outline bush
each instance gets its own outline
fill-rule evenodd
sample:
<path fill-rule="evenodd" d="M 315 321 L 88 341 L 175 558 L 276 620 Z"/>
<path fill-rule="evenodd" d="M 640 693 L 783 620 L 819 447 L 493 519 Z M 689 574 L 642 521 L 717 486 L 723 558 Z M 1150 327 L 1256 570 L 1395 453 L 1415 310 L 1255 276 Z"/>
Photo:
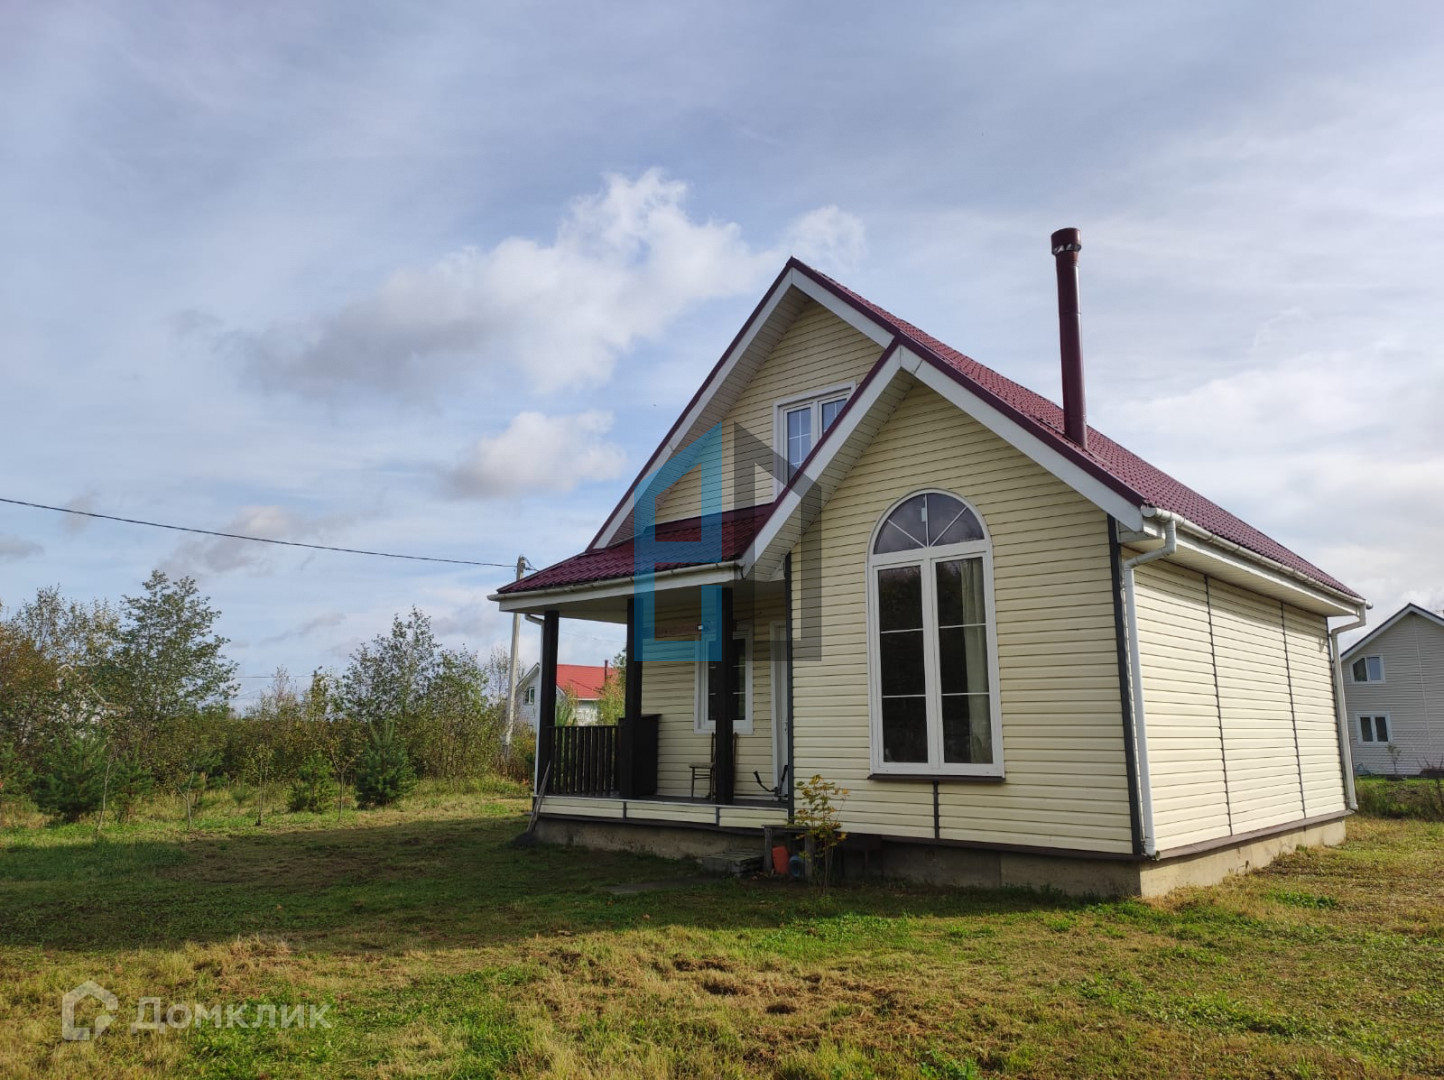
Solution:
<path fill-rule="evenodd" d="M 358 764 L 355 784 L 358 806 L 368 808 L 390 805 L 411 792 L 416 784 L 416 775 L 405 748 L 392 723 L 382 722 L 372 726 L 368 744 Z"/>
<path fill-rule="evenodd" d="M 32 771 L 10 742 L 0 742 L 0 824 L 3 824 L 4 809 L 7 804 L 17 803 L 29 795 L 34 779 Z"/>
<path fill-rule="evenodd" d="M 34 798 L 38 808 L 72 823 L 101 807 L 105 780 L 106 750 L 103 740 L 93 735 L 77 734 L 57 741 L 44 758 L 34 790 Z"/>
<path fill-rule="evenodd" d="M 1359 813 L 1386 818 L 1444 821 L 1444 778 L 1388 779 L 1370 777 L 1356 779 L 1356 791 Z"/>
<path fill-rule="evenodd" d="M 340 789 L 332 776 L 329 763 L 323 755 L 317 753 L 311 755 L 300 767 L 290 790 L 288 807 L 291 812 L 322 812 L 334 807 Z"/>

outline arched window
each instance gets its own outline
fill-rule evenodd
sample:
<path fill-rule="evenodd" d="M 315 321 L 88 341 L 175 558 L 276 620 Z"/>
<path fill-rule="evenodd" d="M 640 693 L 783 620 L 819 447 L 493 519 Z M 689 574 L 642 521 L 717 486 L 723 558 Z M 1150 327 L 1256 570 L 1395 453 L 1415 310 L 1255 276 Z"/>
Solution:
<path fill-rule="evenodd" d="M 902 500 L 880 521 L 868 555 L 870 664 L 873 772 L 886 774 L 1002 775 L 995 643 L 993 639 L 991 546 L 986 530 L 978 514 L 959 497 L 940 491 L 924 491 Z"/>

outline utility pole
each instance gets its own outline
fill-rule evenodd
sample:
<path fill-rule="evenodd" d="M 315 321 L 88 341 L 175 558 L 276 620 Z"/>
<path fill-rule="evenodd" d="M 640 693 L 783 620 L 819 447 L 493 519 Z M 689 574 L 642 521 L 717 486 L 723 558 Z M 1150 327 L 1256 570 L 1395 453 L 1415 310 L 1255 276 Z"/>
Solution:
<path fill-rule="evenodd" d="M 504 736 L 504 750 L 509 757 L 512 743 L 518 705 L 517 696 L 518 656 L 521 614 L 514 611 L 513 616 L 509 665 L 508 698 L 506 715 L 507 721 Z M 525 555 L 519 555 L 516 566 L 516 580 L 520 580 L 524 575 L 527 564 Z"/>

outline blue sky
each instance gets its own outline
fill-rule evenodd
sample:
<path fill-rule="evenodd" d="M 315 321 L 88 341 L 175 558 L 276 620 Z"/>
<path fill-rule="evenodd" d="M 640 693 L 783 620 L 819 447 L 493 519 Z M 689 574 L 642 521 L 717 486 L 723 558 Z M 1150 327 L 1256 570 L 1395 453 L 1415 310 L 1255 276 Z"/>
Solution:
<path fill-rule="evenodd" d="M 581 548 L 788 255 L 796 253 L 969 354 L 1056 399 L 1056 326 L 1048 233 L 1067 224 L 1083 228 L 1084 345 L 1094 424 L 1372 597 L 1380 616 L 1407 599 L 1444 607 L 1444 367 L 1436 324 L 1444 271 L 1444 12 L 1429 4 L 1145 4 L 693 5 L 347 4 L 19 4 L 0 6 L 0 371 L 6 396 L 4 496 L 328 544 L 541 565 Z M 0 506 L 0 600 L 11 606 L 48 582 L 81 596 L 133 593 L 152 567 L 194 574 L 218 605 L 244 674 L 331 665 L 413 603 L 431 613 L 449 641 L 489 650 L 509 633 L 485 595 L 508 574 L 241 546 Z M 568 626 L 563 659 L 597 663 L 619 643 L 608 630 Z"/>

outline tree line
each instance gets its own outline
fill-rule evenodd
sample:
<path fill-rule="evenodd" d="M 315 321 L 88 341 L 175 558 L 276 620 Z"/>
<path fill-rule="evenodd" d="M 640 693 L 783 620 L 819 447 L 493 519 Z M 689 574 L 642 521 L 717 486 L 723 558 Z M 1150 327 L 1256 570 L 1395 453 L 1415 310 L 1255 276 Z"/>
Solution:
<path fill-rule="evenodd" d="M 236 705 L 237 669 L 214 626 L 220 614 L 189 577 L 174 579 L 156 570 L 138 593 L 119 602 L 69 600 L 56 588 L 45 588 L 13 611 L 0 610 L 0 817 L 8 803 L 29 798 L 43 811 L 68 821 L 96 813 L 121 821 L 148 795 L 167 791 L 181 798 L 188 820 L 202 791 L 218 783 L 244 781 L 258 788 L 258 816 L 265 813 L 271 797 L 297 811 L 338 807 L 348 791 L 361 807 L 386 805 L 409 792 L 420 777 L 457 778 L 499 774 L 529 778 L 533 739 L 520 728 L 510 748 L 505 744 L 507 659 L 499 650 L 487 658 L 437 642 L 428 616 L 416 609 L 394 618 L 390 630 L 355 648 L 342 672 L 319 669 L 300 681 L 279 670 L 258 698 L 242 709 Z"/>

